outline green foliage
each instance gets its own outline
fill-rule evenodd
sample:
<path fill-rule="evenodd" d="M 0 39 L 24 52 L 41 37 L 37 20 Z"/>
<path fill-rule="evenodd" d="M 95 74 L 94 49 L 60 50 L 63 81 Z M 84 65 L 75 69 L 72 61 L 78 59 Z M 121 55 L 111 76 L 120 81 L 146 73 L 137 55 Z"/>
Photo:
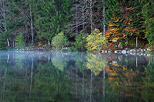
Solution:
<path fill-rule="evenodd" d="M 38 45 L 39 47 L 43 45 L 41 42 L 38 42 Z"/>
<path fill-rule="evenodd" d="M 69 81 L 67 79 L 65 74 L 59 70 L 58 70 L 55 68 L 54 67 L 51 63 L 51 62 L 47 63 L 38 63 L 37 66 L 37 70 L 38 70 L 34 75 L 34 77 L 33 77 L 35 81 L 34 80 L 34 84 L 32 90 L 32 97 L 30 97 L 34 100 L 40 100 L 44 102 L 49 102 L 49 101 L 53 102 L 57 102 L 58 100 L 58 102 L 62 100 L 64 102 L 69 102 L 69 98 L 68 91 L 69 93 L 68 85 Z M 61 98 L 56 98 L 59 97 Z"/>
<path fill-rule="evenodd" d="M 5 41 L 6 38 L 4 34 L 1 34 L 0 37 L 0 50 L 5 49 L 7 45 Z"/>
<path fill-rule="evenodd" d="M 153 19 L 154 11 L 153 13 L 154 9 L 154 2 L 151 0 L 146 1 L 148 0 L 139 0 L 140 4 L 141 6 L 142 4 L 142 9 L 141 13 L 142 13 L 144 19 L 145 19 L 144 23 L 142 27 L 144 29 L 145 37 L 145 39 L 146 37 L 148 41 L 153 45 L 154 43 L 154 33 L 153 35 L 154 29 L 154 25 L 153 27 L 154 23 L 154 17 Z"/>
<path fill-rule="evenodd" d="M 42 0 L 40 1 L 32 2 L 34 0 L 31 0 L 33 6 L 32 9 L 33 9 L 34 17 L 35 22 L 34 23 L 35 26 L 38 31 L 38 36 L 40 39 L 43 38 L 47 39 L 48 41 L 52 41 L 51 40 L 55 35 L 56 34 L 62 31 L 66 25 L 66 24 L 68 21 L 68 17 L 70 10 L 70 6 L 71 0 L 50 0 L 46 1 Z"/>
<path fill-rule="evenodd" d="M 61 49 L 63 47 L 68 45 L 69 44 L 68 40 L 66 36 L 65 37 L 63 32 L 60 33 L 54 37 L 53 36 L 52 45 L 59 49 Z"/>
<path fill-rule="evenodd" d="M 89 15 L 80 10 L 87 10 L 83 4 L 82 0 L 78 0 L 78 8 L 77 13 L 79 13 L 76 18 L 75 15 L 71 15 L 74 8 L 71 9 L 72 5 L 76 3 L 71 0 L 13 0 L 9 1 L 3 0 L 2 3 L 4 3 L 2 7 L 5 11 L 5 18 L 3 12 L 0 13 L 0 20 L 3 22 L 0 22 L 1 27 L 0 32 L 5 33 L 5 38 L 3 37 L 5 41 L 1 41 L 0 44 L 1 49 L 5 48 L 6 44 L 3 44 L 3 42 L 7 42 L 6 38 L 8 39 L 11 47 L 13 46 L 13 42 L 16 37 L 17 39 L 17 35 L 21 31 L 26 32 L 24 38 L 27 43 L 29 43 L 31 38 L 30 33 L 30 13 L 30 9 L 32 12 L 32 16 L 33 20 L 32 24 L 36 32 L 34 32 L 34 41 L 38 41 L 38 39 L 47 40 L 50 42 L 54 36 L 60 32 L 65 30 L 70 31 L 69 27 L 73 27 L 71 29 L 72 33 L 75 33 L 74 25 L 75 21 L 83 21 L 82 26 L 78 27 L 79 32 L 83 31 L 85 32 L 89 32 L 88 27 L 90 23 L 88 19 L 84 19 Z M 108 33 L 114 42 L 117 38 L 119 43 L 121 40 L 118 39 L 128 39 L 137 37 L 143 39 L 147 39 L 152 46 L 154 43 L 154 17 L 153 19 L 154 11 L 154 4 L 153 0 L 94 0 L 97 2 L 92 5 L 96 8 L 93 11 L 94 16 L 92 20 L 95 27 L 102 29 L 102 23 L 106 24 L 106 28 L 111 31 L 110 33 L 106 32 L 105 38 L 106 37 L 111 40 L 107 35 Z M 81 37 L 85 34 L 81 34 L 76 40 L 72 49 L 75 50 L 84 50 L 86 40 Z M 102 13 L 104 5 L 105 3 L 106 8 L 105 12 L 105 22 L 102 22 L 104 18 L 101 16 L 104 16 Z M 109 21 L 112 27 L 107 27 Z M 81 13 L 83 17 L 78 17 Z M 118 28 L 116 29 L 110 29 L 112 28 Z M 70 21 L 71 25 L 69 23 Z M 87 22 L 87 24 L 84 23 Z"/>
<path fill-rule="evenodd" d="M 84 35 L 84 33 L 82 33 L 77 36 L 79 37 L 75 39 L 74 45 L 76 50 L 80 50 L 83 51 L 85 46 L 86 46 L 87 40 L 86 41 L 87 35 Z"/>
<path fill-rule="evenodd" d="M 17 49 L 22 48 L 26 47 L 25 46 L 25 41 L 23 37 L 23 34 L 21 32 L 17 35 L 16 40 L 16 44 L 15 44 Z"/>
<path fill-rule="evenodd" d="M 92 50 L 100 51 L 102 47 L 106 47 L 108 43 L 107 39 L 105 39 L 107 38 L 103 36 L 101 32 L 97 29 L 95 29 L 94 32 L 92 32 L 89 36 L 88 34 L 87 41 L 87 46 L 86 46 L 89 52 L 90 51 L 94 51 Z"/>
<path fill-rule="evenodd" d="M 106 9 L 105 14 L 106 19 L 104 20 L 106 20 L 105 23 L 105 24 L 109 23 L 106 21 L 111 21 L 110 17 L 111 19 L 113 14 L 118 15 L 120 15 L 120 13 L 117 9 L 119 6 L 119 2 L 116 0 L 102 0 L 104 3 L 109 9 Z"/>
<path fill-rule="evenodd" d="M 154 52 L 154 46 L 150 45 L 148 48 L 150 49 L 150 52 Z"/>
<path fill-rule="evenodd" d="M 145 23 L 146 31 L 146 37 L 151 44 L 154 44 L 154 33 L 153 35 L 154 29 L 154 25 L 153 27 L 154 23 L 154 17 L 153 19 L 154 11 L 153 13 L 154 9 L 154 2 L 148 2 L 143 6 L 142 11 L 143 14 L 145 19 L 146 19 Z"/>

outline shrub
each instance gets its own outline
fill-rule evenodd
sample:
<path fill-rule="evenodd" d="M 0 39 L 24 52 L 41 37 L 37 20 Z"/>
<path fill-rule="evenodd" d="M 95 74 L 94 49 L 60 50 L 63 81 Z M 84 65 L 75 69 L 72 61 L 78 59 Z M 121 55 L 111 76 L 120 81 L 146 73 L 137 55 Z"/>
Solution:
<path fill-rule="evenodd" d="M 86 46 L 88 51 L 94 51 L 92 50 L 100 51 L 102 47 L 103 47 L 107 46 L 108 42 L 106 37 L 103 36 L 101 32 L 97 29 L 95 29 L 89 36 L 88 34 L 87 41 L 87 46 Z"/>
<path fill-rule="evenodd" d="M 26 47 L 25 46 L 25 41 L 23 37 L 23 34 L 21 32 L 17 35 L 16 39 L 16 43 L 15 44 L 17 49 L 22 48 Z"/>
<path fill-rule="evenodd" d="M 63 32 L 62 32 L 57 35 L 53 37 L 52 41 L 52 45 L 59 49 L 63 48 L 63 47 L 68 45 L 69 44 L 68 40 L 66 36 L 65 37 Z"/>
<path fill-rule="evenodd" d="M 85 46 L 86 46 L 87 41 L 86 38 L 88 36 L 83 33 L 82 33 L 77 36 L 79 37 L 75 39 L 74 46 L 76 50 L 80 50 L 83 51 Z"/>

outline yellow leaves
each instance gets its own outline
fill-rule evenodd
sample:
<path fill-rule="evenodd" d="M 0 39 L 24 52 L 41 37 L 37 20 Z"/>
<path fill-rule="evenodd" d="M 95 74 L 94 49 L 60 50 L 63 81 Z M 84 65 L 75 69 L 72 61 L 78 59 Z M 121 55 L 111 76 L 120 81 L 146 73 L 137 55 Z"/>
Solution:
<path fill-rule="evenodd" d="M 99 29 L 95 29 L 94 32 L 94 33 L 98 34 L 102 32 L 99 31 Z"/>
<path fill-rule="evenodd" d="M 87 41 L 90 41 L 92 39 L 92 35 L 88 35 L 87 37 Z"/>
<path fill-rule="evenodd" d="M 127 36 L 127 34 L 123 34 L 123 35 L 124 40 Z"/>
<path fill-rule="evenodd" d="M 99 74 L 106 66 L 108 62 L 105 58 L 104 60 L 100 54 L 96 54 L 88 53 L 87 58 L 87 65 L 86 63 L 87 68 L 91 70 L 95 75 L 95 76 L 99 75 Z"/>
<path fill-rule="evenodd" d="M 135 8 L 131 7 L 130 8 L 126 8 L 126 10 L 133 10 Z"/>
<path fill-rule="evenodd" d="M 88 34 L 87 41 L 87 46 L 85 46 L 89 49 L 87 50 L 90 51 L 95 50 L 100 51 L 101 47 L 103 46 L 107 46 L 108 42 L 107 40 L 98 29 L 95 29 L 89 36 Z"/>
<path fill-rule="evenodd" d="M 146 74 L 147 74 L 147 72 L 146 67 L 143 73 Z"/>
<path fill-rule="evenodd" d="M 116 28 L 114 28 L 109 31 L 115 32 L 119 30 Z"/>
<path fill-rule="evenodd" d="M 119 17 L 116 21 L 116 18 L 115 21 L 112 21 L 116 23 L 118 22 L 122 22 L 124 20 Z"/>
<path fill-rule="evenodd" d="M 113 22 L 117 22 L 121 19 L 119 18 L 115 21 Z"/>
<path fill-rule="evenodd" d="M 113 38 L 112 41 L 115 41 L 119 39 L 119 37 L 115 38 Z"/>

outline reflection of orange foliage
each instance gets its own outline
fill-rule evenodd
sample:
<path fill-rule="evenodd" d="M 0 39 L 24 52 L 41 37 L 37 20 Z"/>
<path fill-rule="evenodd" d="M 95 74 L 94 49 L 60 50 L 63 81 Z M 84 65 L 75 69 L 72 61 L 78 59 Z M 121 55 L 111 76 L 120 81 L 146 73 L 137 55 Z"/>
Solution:
<path fill-rule="evenodd" d="M 109 63 L 110 65 L 106 67 L 106 71 L 109 75 L 108 80 L 109 82 L 113 82 L 115 84 L 110 85 L 114 88 L 113 89 L 118 85 L 119 86 L 123 84 L 127 85 L 125 86 L 130 86 L 131 84 L 130 80 L 134 77 L 138 75 L 139 71 L 140 70 L 134 71 L 131 69 L 129 69 L 128 71 L 127 66 L 124 65 L 124 66 L 112 63 Z M 122 77 L 122 80 L 120 80 L 120 77 Z"/>

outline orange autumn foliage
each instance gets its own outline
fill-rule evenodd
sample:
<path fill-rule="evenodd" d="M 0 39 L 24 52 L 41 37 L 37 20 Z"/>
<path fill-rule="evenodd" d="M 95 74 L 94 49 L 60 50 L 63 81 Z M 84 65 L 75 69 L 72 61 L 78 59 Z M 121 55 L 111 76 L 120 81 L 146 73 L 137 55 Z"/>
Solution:
<path fill-rule="evenodd" d="M 127 38 L 128 35 L 131 36 L 134 34 L 140 35 L 139 34 L 139 30 L 137 28 L 133 28 L 131 24 L 132 19 L 128 18 L 122 19 L 119 17 L 117 18 L 114 14 L 112 19 L 111 17 L 111 19 L 115 21 L 111 22 L 108 21 L 108 26 L 110 27 L 108 31 L 106 32 L 106 36 L 109 40 L 110 41 L 119 40 L 119 41 Z M 128 8 L 126 9 L 130 9 L 130 10 L 134 8 Z"/>

